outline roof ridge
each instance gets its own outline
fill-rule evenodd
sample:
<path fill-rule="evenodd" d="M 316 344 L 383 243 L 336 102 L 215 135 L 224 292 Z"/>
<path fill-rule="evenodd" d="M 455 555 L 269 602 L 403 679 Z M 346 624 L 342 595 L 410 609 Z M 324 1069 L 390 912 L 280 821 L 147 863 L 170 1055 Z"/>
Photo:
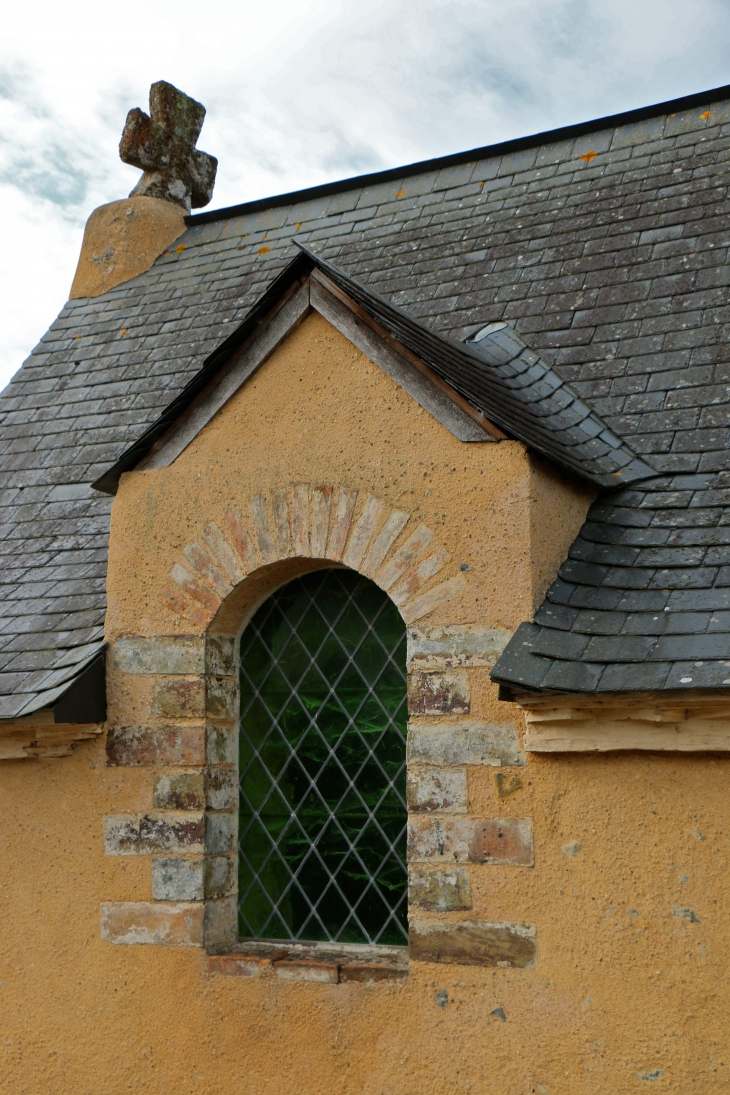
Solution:
<path fill-rule="evenodd" d="M 577 137 L 596 131 L 641 121 L 666 113 L 676 112 L 715 101 L 730 99 L 730 84 L 704 91 L 590 120 L 463 151 L 314 186 L 187 216 L 184 222 L 190 227 L 327 196 L 424 173 L 523 150 L 534 146 Z"/>

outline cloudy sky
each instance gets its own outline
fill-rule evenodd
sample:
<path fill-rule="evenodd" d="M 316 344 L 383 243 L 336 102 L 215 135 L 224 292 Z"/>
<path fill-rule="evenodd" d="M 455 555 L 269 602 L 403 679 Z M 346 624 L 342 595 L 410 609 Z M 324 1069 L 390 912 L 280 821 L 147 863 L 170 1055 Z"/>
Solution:
<path fill-rule="evenodd" d="M 3 209 L 5 259 L 0 266 L 0 388 L 7 382 L 61 307 L 72 280 L 86 217 L 96 205 L 126 196 L 140 174 L 118 160 L 117 146 L 128 108 L 147 105 L 149 84 L 163 77 L 203 102 L 209 111 L 199 144 L 220 159 L 214 206 L 221 206 L 507 139 L 730 83 L 730 0 L 422 0 L 152 0 L 128 0 L 116 6 L 88 0 L 25 0 L 4 10 L 0 58 L 0 193 Z"/>

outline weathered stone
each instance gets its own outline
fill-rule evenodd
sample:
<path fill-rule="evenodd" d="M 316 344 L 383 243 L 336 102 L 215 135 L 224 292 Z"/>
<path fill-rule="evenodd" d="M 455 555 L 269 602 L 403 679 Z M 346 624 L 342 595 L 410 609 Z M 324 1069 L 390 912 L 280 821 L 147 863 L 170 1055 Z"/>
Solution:
<path fill-rule="evenodd" d="M 425 817 L 411 816 L 408 825 L 408 859 L 412 861 L 439 859 L 443 862 L 464 862 L 532 866 L 534 862 L 532 823 L 530 819 L 503 819 L 460 817 Z"/>
<path fill-rule="evenodd" d="M 192 772 L 170 773 L 165 772 L 156 776 L 153 789 L 153 806 L 157 809 L 198 810 L 204 809 L 206 804 L 205 778 L 202 772 Z"/>
<path fill-rule="evenodd" d="M 318 485 L 312 490 L 310 510 L 310 547 L 311 557 L 320 558 L 325 557 L 327 542 L 332 492 L 333 488 L 329 485 Z"/>
<path fill-rule="evenodd" d="M 290 528 L 287 507 L 287 491 L 284 487 L 271 490 L 271 497 L 273 520 L 273 531 L 277 558 L 282 559 L 289 557 L 291 552 Z"/>
<path fill-rule="evenodd" d="M 344 563 L 354 569 L 359 568 L 371 541 L 375 527 L 380 518 L 385 507 L 383 502 L 369 494 L 366 500 L 361 514 L 351 532 L 343 558 Z"/>
<path fill-rule="evenodd" d="M 152 704 L 152 713 L 158 717 L 179 718 L 203 718 L 205 714 L 205 678 L 199 677 L 194 679 L 167 679 L 157 683 L 154 690 Z"/>
<path fill-rule="evenodd" d="M 206 898 L 220 898 L 227 897 L 236 892 L 237 878 L 237 858 L 232 855 L 210 855 L 205 857 L 204 864 L 204 890 Z"/>
<path fill-rule="evenodd" d="M 176 674 L 185 675 L 202 674 L 205 670 L 205 639 L 201 636 L 158 636 L 153 638 L 139 637 L 120 638 L 110 644 L 108 650 L 109 666 L 117 671 L 133 674 Z"/>
<path fill-rule="evenodd" d="M 462 768 L 436 769 L 412 767 L 408 769 L 406 783 L 406 796 L 408 809 L 413 812 L 432 811 L 443 813 L 468 813 L 468 782 L 466 770 Z"/>
<path fill-rule="evenodd" d="M 147 767 L 160 765 L 173 766 L 202 766 L 206 760 L 205 726 L 159 727 L 143 725 L 110 729 L 107 736 L 106 752 L 108 766 Z"/>
<path fill-rule="evenodd" d="M 176 562 L 169 571 L 169 575 L 177 586 L 201 605 L 207 615 L 208 620 L 214 616 L 220 605 L 220 598 L 209 589 L 205 584 L 200 582 L 196 576 Z M 167 595 L 164 600 L 172 607 L 173 602 Z"/>
<path fill-rule="evenodd" d="M 180 205 L 187 211 L 208 204 L 212 197 L 217 167 L 216 158 L 194 148 L 207 112 L 201 104 L 166 81 L 158 81 L 150 86 L 149 115 L 138 108 L 129 111 L 119 147 L 120 158 L 125 162 L 141 169 L 145 173 L 130 194 L 152 197 Z"/>
<path fill-rule="evenodd" d="M 203 931 L 204 945 L 211 949 L 227 949 L 235 944 L 238 933 L 238 917 L 237 900 L 234 895 L 217 900 L 207 900 L 203 903 L 204 913 Z"/>
<path fill-rule="evenodd" d="M 405 981 L 408 977 L 408 968 L 385 963 L 369 962 L 360 963 L 344 964 L 340 966 L 339 982 L 344 983 L 350 982 L 357 983 L 372 984 L 387 981 Z"/>
<path fill-rule="evenodd" d="M 206 803 L 209 808 L 216 810 L 228 810 L 237 804 L 238 790 L 237 772 L 231 770 L 221 769 L 212 769 L 205 774 L 205 789 Z"/>
<path fill-rule="evenodd" d="M 237 673 L 236 654 L 236 640 L 228 636 L 219 636 L 207 635 L 205 641 L 205 667 L 208 674 L 213 676 L 236 677 Z"/>
<path fill-rule="evenodd" d="M 290 528 L 291 550 L 293 555 L 301 557 L 309 557 L 310 553 L 309 521 L 310 495 L 308 484 L 294 484 L 292 488 L 290 508 Z"/>
<path fill-rule="evenodd" d="M 207 814 L 205 821 L 205 851 L 210 854 L 219 853 L 224 854 L 231 851 L 234 839 L 236 818 L 233 814 L 224 813 L 222 814 Z"/>
<path fill-rule="evenodd" d="M 244 579 L 246 573 L 237 554 L 232 548 L 222 531 L 215 523 L 211 523 L 203 530 L 203 539 L 207 548 L 215 559 L 218 566 L 224 573 L 229 582 L 234 586 Z"/>
<path fill-rule="evenodd" d="M 513 634 L 505 628 L 494 628 L 481 624 L 434 627 L 409 627 L 407 633 L 407 665 L 409 670 L 433 670 L 460 667 L 491 667 Z"/>
<path fill-rule="evenodd" d="M 236 861 L 234 856 L 207 856 L 195 858 L 155 858 L 152 863 L 152 892 L 155 900 L 179 901 L 198 901 L 207 898 L 224 898 L 235 892 L 236 874 Z"/>
<path fill-rule="evenodd" d="M 522 968 L 534 965 L 536 961 L 536 934 L 534 926 L 488 922 L 475 920 L 446 923 L 435 921 L 410 920 L 409 929 L 409 955 L 412 960 L 498 967 L 513 967 Z"/>
<path fill-rule="evenodd" d="M 357 497 L 357 491 L 346 488 L 340 488 L 334 501 L 334 505 L 330 507 L 330 519 L 326 553 L 326 557 L 333 561 L 341 560 L 345 547 L 355 504 Z"/>
<path fill-rule="evenodd" d="M 205 898 L 204 877 L 204 859 L 167 858 L 152 860 L 152 895 L 156 901 L 201 901 Z"/>
<path fill-rule="evenodd" d="M 206 749 L 208 764 L 212 766 L 221 765 L 233 765 L 236 761 L 237 737 L 237 729 L 227 726 L 222 726 L 210 723 L 206 728 Z"/>
<path fill-rule="evenodd" d="M 267 564 L 275 562 L 277 557 L 270 533 L 264 496 L 259 494 L 249 500 L 249 512 L 262 563 Z"/>
<path fill-rule="evenodd" d="M 434 551 L 423 560 L 417 567 L 398 582 L 390 591 L 390 596 L 396 605 L 401 605 L 413 597 L 420 588 L 443 569 L 451 559 L 451 554 L 441 545 L 437 545 Z"/>
<path fill-rule="evenodd" d="M 235 717 L 237 704 L 237 691 L 235 678 L 208 676 L 206 680 L 206 712 L 209 717 L 226 719 Z"/>
<path fill-rule="evenodd" d="M 371 545 L 366 556 L 361 565 L 360 572 L 371 578 L 374 576 L 383 563 L 393 544 L 409 520 L 410 515 L 404 511 L 392 510 L 378 535 Z"/>
<path fill-rule="evenodd" d="M 193 571 L 221 600 L 226 598 L 232 591 L 234 585 L 218 558 L 210 549 L 206 543 L 205 547 L 194 541 L 184 548 L 182 554 Z"/>
<path fill-rule="evenodd" d="M 408 698 L 409 714 L 414 715 L 468 714 L 470 710 L 470 693 L 467 673 L 463 670 L 442 672 L 427 672 L 409 673 L 408 678 Z"/>
<path fill-rule="evenodd" d="M 232 544 L 240 560 L 243 571 L 247 574 L 258 566 L 258 561 L 256 549 L 247 528 L 240 510 L 234 510 L 227 513 L 224 517 L 224 523 Z"/>
<path fill-rule="evenodd" d="M 339 982 L 339 970 L 337 964 L 302 960 L 291 960 L 285 959 L 274 963 L 274 967 L 277 977 L 282 979 L 335 984 Z"/>
<path fill-rule="evenodd" d="M 105 855 L 134 855 L 170 851 L 203 852 L 205 821 L 203 813 L 181 813 L 171 812 L 162 814 L 135 814 L 107 815 L 103 820 Z"/>
<path fill-rule="evenodd" d="M 409 904 L 414 905 L 430 910 L 443 912 L 457 910 L 472 908 L 472 899 L 469 872 L 462 868 L 430 871 L 411 867 L 409 871 Z"/>
<path fill-rule="evenodd" d="M 375 578 L 377 584 L 386 591 L 390 590 L 412 565 L 426 550 L 434 540 L 434 533 L 426 526 L 421 524 L 401 546 L 394 555 L 380 571 Z"/>
<path fill-rule="evenodd" d="M 217 974 L 251 977 L 258 976 L 272 966 L 273 959 L 268 957 L 260 957 L 234 953 L 223 955 L 209 955 L 208 960 L 208 973 Z"/>
<path fill-rule="evenodd" d="M 407 602 L 401 607 L 401 616 L 406 623 L 410 624 L 427 615 L 443 604 L 461 596 L 467 590 L 467 581 L 464 574 L 460 573 Z"/>
<path fill-rule="evenodd" d="M 101 905 L 101 936 L 104 941 L 117 944 L 144 944 L 199 947 L 203 945 L 204 907 L 202 903 L 184 903 L 166 904 L 153 902 L 113 903 L 109 902 Z"/>
<path fill-rule="evenodd" d="M 469 765 L 523 765 L 525 761 L 520 745 L 515 725 L 511 723 L 497 723 L 475 722 L 455 724 L 422 724 L 417 721 L 409 723 L 407 749 L 408 762 L 448 766 Z"/>
<path fill-rule="evenodd" d="M 205 631 L 212 618 L 213 612 L 209 611 L 195 601 L 175 585 L 168 583 L 157 594 L 158 599 L 171 612 L 184 618 L 195 625 L 200 631 Z"/>

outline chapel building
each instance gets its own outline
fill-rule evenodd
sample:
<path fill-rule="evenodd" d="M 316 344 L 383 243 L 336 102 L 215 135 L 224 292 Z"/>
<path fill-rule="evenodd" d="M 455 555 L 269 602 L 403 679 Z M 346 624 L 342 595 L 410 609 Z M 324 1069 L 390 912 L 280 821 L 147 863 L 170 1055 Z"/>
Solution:
<path fill-rule="evenodd" d="M 202 214 L 213 195 L 217 160 L 196 148 L 205 108 L 163 80 L 151 87 L 149 112 L 129 111 L 119 154 L 144 172 L 130 196 L 91 213 L 68 303 L 0 397 L 0 926 L 3 1083 L 8 1091 L 308 1095 L 625 1095 L 645 1089 L 711 1095 L 728 1088 L 730 692 L 730 87 L 518 140 Z"/>

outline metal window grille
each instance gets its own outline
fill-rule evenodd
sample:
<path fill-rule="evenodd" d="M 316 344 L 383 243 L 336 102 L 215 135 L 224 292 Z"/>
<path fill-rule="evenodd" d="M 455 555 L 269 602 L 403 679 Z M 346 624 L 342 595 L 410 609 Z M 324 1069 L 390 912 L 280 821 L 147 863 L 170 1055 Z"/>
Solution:
<path fill-rule="evenodd" d="M 347 569 L 326 569 L 298 578 L 274 593 L 257 612 L 242 636 L 240 666 L 241 710 L 240 739 L 239 923 L 243 938 L 402 945 L 407 942 L 405 747 L 407 714 L 405 625 L 393 603 L 374 583 Z"/>

